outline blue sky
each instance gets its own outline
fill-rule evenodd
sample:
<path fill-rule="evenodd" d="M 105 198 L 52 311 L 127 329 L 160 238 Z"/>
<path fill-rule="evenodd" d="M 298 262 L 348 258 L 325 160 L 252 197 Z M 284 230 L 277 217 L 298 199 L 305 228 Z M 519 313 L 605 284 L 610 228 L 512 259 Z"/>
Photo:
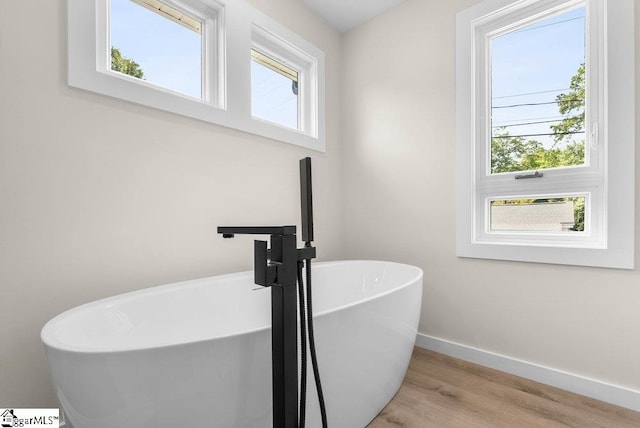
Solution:
<path fill-rule="evenodd" d="M 144 73 L 146 81 L 197 98 L 202 98 L 202 44 L 201 37 L 198 33 L 144 8 L 128 0 L 111 0 L 110 32 L 111 46 L 118 48 L 123 56 L 137 62 Z M 298 125 L 298 101 L 291 88 L 292 81 L 277 73 L 252 61 L 252 94 L 253 114 L 258 117 L 296 129 Z M 251 53 L 247 52 L 247 62 Z"/>
<path fill-rule="evenodd" d="M 492 126 L 506 126 L 510 135 L 549 133 L 549 123 L 514 126 L 510 125 L 559 119 L 557 104 L 533 106 L 519 106 L 523 104 L 553 102 L 558 94 L 566 92 L 571 78 L 585 58 L 585 8 L 581 7 L 532 24 L 522 29 L 493 39 L 491 43 L 492 71 Z M 128 0 L 111 0 L 111 45 L 118 48 L 124 57 L 134 59 L 144 72 L 146 81 L 198 98 L 202 96 L 201 35 Z M 292 81 L 252 61 L 252 107 L 254 116 L 297 129 L 297 98 L 290 89 Z M 551 137 L 534 137 L 548 146 L 554 143 Z"/>
<path fill-rule="evenodd" d="M 118 48 L 124 57 L 132 59 L 138 63 L 144 72 L 146 81 L 201 99 L 201 68 L 201 36 L 197 33 L 140 6 L 128 0 L 111 0 L 111 12 L 110 27 L 111 46 Z"/>
<path fill-rule="evenodd" d="M 252 60 L 252 114 L 257 117 L 281 124 L 288 127 L 298 129 L 298 100 L 292 89 L 292 80 L 285 77 Z"/>
<path fill-rule="evenodd" d="M 530 106 L 519 106 L 523 104 L 553 102 L 558 94 L 567 93 L 571 78 L 585 59 L 585 8 L 582 7 L 532 24 L 524 28 L 493 39 L 491 45 L 492 69 L 492 126 L 499 126 L 551 120 L 560 118 L 557 104 Z M 549 133 L 552 122 L 522 126 L 514 126 L 506 128 L 510 135 Z M 550 146 L 554 140 L 550 137 L 530 137 Z M 576 135 L 576 139 L 582 139 L 582 135 Z"/>

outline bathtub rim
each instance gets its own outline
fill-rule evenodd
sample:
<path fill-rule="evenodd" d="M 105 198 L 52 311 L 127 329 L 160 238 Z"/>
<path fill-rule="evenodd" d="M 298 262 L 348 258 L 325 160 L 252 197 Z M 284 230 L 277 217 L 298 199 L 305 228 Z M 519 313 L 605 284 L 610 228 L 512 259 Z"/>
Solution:
<path fill-rule="evenodd" d="M 241 271 L 179 281 L 166 284 L 151 286 L 91 301 L 71 308 L 64 311 L 47 321 L 41 330 L 40 337 L 46 352 L 50 349 L 60 352 L 91 355 L 100 354 L 114 354 L 146 351 L 156 349 L 166 349 L 179 346 L 193 345 L 227 339 L 231 337 L 239 337 L 260 332 L 271 329 L 270 325 L 245 330 L 231 334 L 227 334 L 193 340 L 151 343 L 143 346 L 131 347 L 119 347 L 112 349 L 94 349 L 62 343 L 54 337 L 56 325 L 79 312 L 87 310 L 99 310 L 106 303 L 136 296 L 142 294 L 149 293 L 152 288 L 159 291 L 182 284 L 192 283 L 209 280 L 213 278 L 238 277 L 246 276 L 253 280 L 253 271 Z M 423 270 L 417 266 L 408 264 L 381 260 L 363 259 L 343 260 L 316 262 L 312 264 L 312 268 L 316 266 L 327 266 L 345 264 L 357 262 L 364 263 L 389 264 L 408 267 L 415 270 L 415 275 L 400 285 L 393 288 L 366 298 L 345 304 L 332 307 L 330 309 L 314 313 L 315 318 L 350 308 L 354 306 L 378 299 L 410 286 L 423 278 Z"/>

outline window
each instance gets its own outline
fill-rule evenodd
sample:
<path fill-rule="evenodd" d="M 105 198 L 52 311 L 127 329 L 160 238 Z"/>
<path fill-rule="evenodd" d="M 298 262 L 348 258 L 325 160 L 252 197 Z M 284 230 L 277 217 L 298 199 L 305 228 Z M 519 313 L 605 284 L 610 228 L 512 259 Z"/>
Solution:
<path fill-rule="evenodd" d="M 584 216 L 586 196 L 571 196 L 563 195 L 559 197 L 549 195 L 532 199 L 495 199 L 490 201 L 489 230 L 496 231 L 550 233 L 571 233 L 584 230 L 585 222 Z"/>
<path fill-rule="evenodd" d="M 492 103 L 487 115 L 490 119 L 491 141 L 489 145 L 491 165 L 490 174 L 585 165 L 585 144 L 589 136 L 585 134 L 585 121 L 592 118 L 585 117 L 586 87 L 585 83 L 586 49 L 586 5 L 579 3 L 545 15 L 532 21 L 526 20 L 519 26 L 488 35 L 488 48 L 490 55 L 490 86 L 487 99 Z"/>
<path fill-rule="evenodd" d="M 633 81 L 633 20 L 627 19 L 634 2 L 630 0 L 529 0 L 525 1 L 487 0 L 457 15 L 457 206 L 457 252 L 459 256 L 626 268 L 633 268 L 634 213 L 633 190 L 634 117 Z"/>
<path fill-rule="evenodd" d="M 76 87 L 289 143 L 324 152 L 324 56 L 323 52 L 242 1 L 206 0 L 68 0 L 69 85 Z"/>
<path fill-rule="evenodd" d="M 210 26 L 215 26 L 214 22 L 207 18 L 207 14 L 174 6 L 155 0 L 110 0 L 109 26 L 110 70 L 140 79 L 155 85 L 200 99 L 208 92 L 203 87 L 203 55 L 206 59 L 208 50 L 202 36 Z M 208 14 L 215 16 L 214 10 Z"/>
<path fill-rule="evenodd" d="M 299 129 L 299 113 L 298 92 L 299 72 L 277 60 L 255 49 L 251 49 L 252 63 L 252 116 L 295 129 Z"/>
<path fill-rule="evenodd" d="M 300 45 L 294 45 L 264 27 L 254 23 L 252 30 L 252 47 L 251 51 L 252 69 L 252 115 L 256 118 L 294 129 L 303 134 L 314 136 L 319 135 L 320 110 L 316 107 L 322 104 L 320 88 L 318 84 L 322 69 L 317 57 L 311 54 L 309 50 Z"/>

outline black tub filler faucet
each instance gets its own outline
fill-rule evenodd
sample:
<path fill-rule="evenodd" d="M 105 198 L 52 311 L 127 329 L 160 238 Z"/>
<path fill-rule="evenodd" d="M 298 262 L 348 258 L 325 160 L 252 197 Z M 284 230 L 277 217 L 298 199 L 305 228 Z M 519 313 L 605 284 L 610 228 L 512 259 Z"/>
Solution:
<path fill-rule="evenodd" d="M 296 226 L 246 226 L 218 227 L 218 232 L 225 238 L 233 238 L 236 234 L 270 235 L 270 250 L 267 246 L 267 241 L 254 240 L 254 280 L 256 284 L 271 288 L 272 358 L 273 428 L 298 428 L 298 346 L 297 311 L 298 297 L 297 281 L 301 271 L 301 262 L 306 259 L 309 276 L 310 260 L 316 257 L 316 249 L 311 244 L 313 237 L 313 222 L 311 190 L 311 158 L 305 158 L 300 161 L 301 197 L 303 238 L 305 247 L 297 249 Z M 303 382 L 300 407 L 301 411 L 300 426 L 304 426 L 304 391 L 305 387 Z M 316 383 L 319 389 L 319 378 Z M 312 336 L 311 330 L 309 334 L 310 340 Z M 301 313 L 301 320 L 305 317 Z"/>

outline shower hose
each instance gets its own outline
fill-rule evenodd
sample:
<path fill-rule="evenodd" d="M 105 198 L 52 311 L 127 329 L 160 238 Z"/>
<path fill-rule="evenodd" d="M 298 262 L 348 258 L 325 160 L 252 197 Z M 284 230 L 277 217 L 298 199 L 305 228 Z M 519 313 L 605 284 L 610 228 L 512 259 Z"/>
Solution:
<path fill-rule="evenodd" d="M 305 303 L 305 296 L 303 280 L 303 261 L 298 261 L 298 284 L 300 323 L 301 363 L 300 394 L 299 428 L 305 428 L 306 398 L 306 390 L 307 358 L 306 339 L 308 334 L 309 348 L 309 352 L 311 357 L 316 388 L 318 397 L 323 428 L 327 428 L 327 422 L 326 411 L 320 378 L 315 347 L 313 320 L 311 280 L 311 260 L 306 258 L 306 306 Z"/>

